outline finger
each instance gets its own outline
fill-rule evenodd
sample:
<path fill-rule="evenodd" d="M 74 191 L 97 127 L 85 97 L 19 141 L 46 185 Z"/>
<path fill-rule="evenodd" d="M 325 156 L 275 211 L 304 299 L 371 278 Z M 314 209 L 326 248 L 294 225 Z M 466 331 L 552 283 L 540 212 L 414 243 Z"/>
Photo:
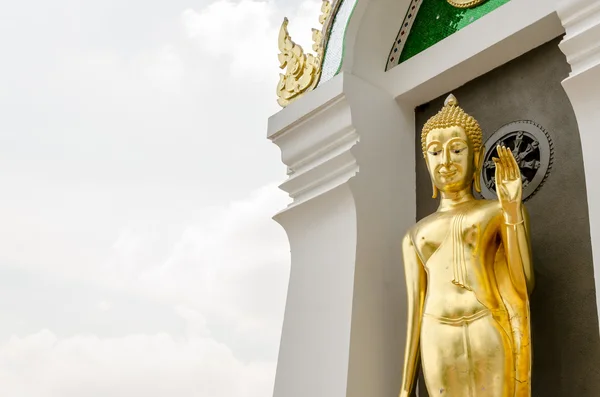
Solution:
<path fill-rule="evenodd" d="M 510 178 L 514 180 L 517 176 L 516 171 L 514 164 L 514 158 L 512 152 L 512 151 L 507 148 L 506 149 L 506 159 L 510 172 Z"/>
<path fill-rule="evenodd" d="M 512 166 L 514 170 L 515 174 L 515 178 L 520 178 L 521 176 L 520 167 L 511 151 L 511 158 Z"/>
<path fill-rule="evenodd" d="M 504 146 L 500 146 L 498 150 L 499 157 L 501 165 L 502 172 L 502 176 L 503 180 L 507 180 L 509 176 L 508 173 L 508 168 L 505 159 L 506 155 L 505 153 Z"/>
<path fill-rule="evenodd" d="M 511 161 L 511 153 L 509 149 L 505 147 L 503 148 L 504 154 L 504 160 L 507 172 L 507 177 L 509 180 L 513 180 L 515 178 L 514 173 L 514 172 Z"/>
<path fill-rule="evenodd" d="M 495 167 L 495 175 L 496 187 L 496 191 L 498 185 L 501 181 L 501 165 L 498 158 L 494 157 L 491 159 L 494 161 Z"/>
<path fill-rule="evenodd" d="M 502 180 L 503 175 L 502 164 L 500 159 L 501 157 L 501 148 L 498 144 L 496 150 L 498 157 L 493 159 L 495 163 L 496 169 L 496 179 L 497 183 Z"/>
<path fill-rule="evenodd" d="M 506 177 L 509 181 L 510 180 L 514 179 L 514 175 L 511 162 L 510 161 L 510 156 L 509 151 L 504 145 L 503 150 L 503 164 L 506 170 Z"/>

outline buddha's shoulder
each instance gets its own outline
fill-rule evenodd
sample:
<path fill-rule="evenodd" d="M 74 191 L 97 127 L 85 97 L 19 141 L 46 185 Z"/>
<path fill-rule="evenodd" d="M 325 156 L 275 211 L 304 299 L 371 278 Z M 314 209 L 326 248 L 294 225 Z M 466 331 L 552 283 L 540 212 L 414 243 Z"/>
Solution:
<path fill-rule="evenodd" d="M 501 210 L 501 203 L 497 200 L 493 200 L 481 199 L 479 200 L 475 200 L 473 210 L 476 211 L 481 211 L 487 214 L 498 214 Z"/>
<path fill-rule="evenodd" d="M 447 224 L 447 218 L 456 216 L 459 214 L 468 218 L 475 217 L 481 220 L 493 218 L 501 215 L 501 206 L 498 200 L 492 200 L 480 199 L 472 202 L 468 210 L 462 209 L 456 211 L 440 212 L 435 212 L 425 217 L 412 226 L 407 233 L 408 236 L 414 237 L 423 233 L 427 234 L 428 230 L 439 228 L 439 227 Z"/>
<path fill-rule="evenodd" d="M 406 235 L 416 240 L 416 236 L 420 236 L 422 234 L 429 234 L 428 231 L 435 228 L 440 227 L 439 223 L 443 220 L 441 219 L 446 215 L 439 212 L 435 212 L 418 221 L 418 222 L 411 227 Z"/>
<path fill-rule="evenodd" d="M 469 219 L 474 222 L 487 222 L 493 219 L 502 215 L 502 209 L 501 205 L 498 200 L 491 200 L 481 199 L 474 201 L 470 210 L 464 213 L 466 219 Z"/>

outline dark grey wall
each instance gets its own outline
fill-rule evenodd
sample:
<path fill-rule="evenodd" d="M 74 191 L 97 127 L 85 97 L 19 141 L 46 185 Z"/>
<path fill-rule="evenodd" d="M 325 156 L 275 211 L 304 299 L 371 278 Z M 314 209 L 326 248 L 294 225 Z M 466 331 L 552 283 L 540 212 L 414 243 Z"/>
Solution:
<path fill-rule="evenodd" d="M 550 175 L 543 186 L 526 204 L 530 214 L 536 285 L 531 301 L 534 360 L 533 375 L 533 397 L 600 397 L 600 342 L 593 273 L 585 179 L 579 135 L 576 119 L 569 101 L 560 83 L 568 75 L 570 69 L 556 39 L 453 91 L 463 109 L 479 121 L 484 133 L 484 140 L 504 124 L 518 120 L 532 120 L 543 126 L 549 133 L 554 143 L 554 164 Z M 431 198 L 431 184 L 423 159 L 416 164 L 417 182 L 417 218 L 421 219 L 436 210 L 438 201 Z M 443 106 L 445 95 L 416 109 L 416 126 L 419 133 L 416 140 L 417 159 L 422 159 L 420 133 L 423 124 Z"/>

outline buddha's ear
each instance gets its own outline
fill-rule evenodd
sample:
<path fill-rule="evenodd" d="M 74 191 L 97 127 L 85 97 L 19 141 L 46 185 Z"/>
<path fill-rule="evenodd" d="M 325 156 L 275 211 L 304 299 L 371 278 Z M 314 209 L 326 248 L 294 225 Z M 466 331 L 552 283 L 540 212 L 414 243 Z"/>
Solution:
<path fill-rule="evenodd" d="M 438 189 L 433 180 L 433 177 L 431 176 L 431 172 L 427 157 L 425 155 L 425 160 L 427 168 L 429 172 L 432 185 L 432 198 L 434 198 L 434 199 L 438 197 Z"/>
<path fill-rule="evenodd" d="M 475 190 L 479 193 L 481 193 L 481 180 L 480 175 L 482 170 L 485 148 L 483 145 L 479 150 L 474 152 L 474 163 L 475 167 L 473 179 L 474 179 L 474 184 Z"/>

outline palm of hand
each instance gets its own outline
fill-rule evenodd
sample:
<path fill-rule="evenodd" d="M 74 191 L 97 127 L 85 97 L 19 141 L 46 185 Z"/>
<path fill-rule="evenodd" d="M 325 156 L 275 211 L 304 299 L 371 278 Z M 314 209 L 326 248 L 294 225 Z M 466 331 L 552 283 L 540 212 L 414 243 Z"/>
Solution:
<path fill-rule="evenodd" d="M 495 172 L 496 188 L 497 194 L 502 207 L 506 215 L 511 218 L 517 218 L 520 212 L 522 196 L 522 186 L 521 173 L 518 165 L 511 151 L 504 147 L 497 146 L 498 158 L 493 158 L 496 168 Z"/>

